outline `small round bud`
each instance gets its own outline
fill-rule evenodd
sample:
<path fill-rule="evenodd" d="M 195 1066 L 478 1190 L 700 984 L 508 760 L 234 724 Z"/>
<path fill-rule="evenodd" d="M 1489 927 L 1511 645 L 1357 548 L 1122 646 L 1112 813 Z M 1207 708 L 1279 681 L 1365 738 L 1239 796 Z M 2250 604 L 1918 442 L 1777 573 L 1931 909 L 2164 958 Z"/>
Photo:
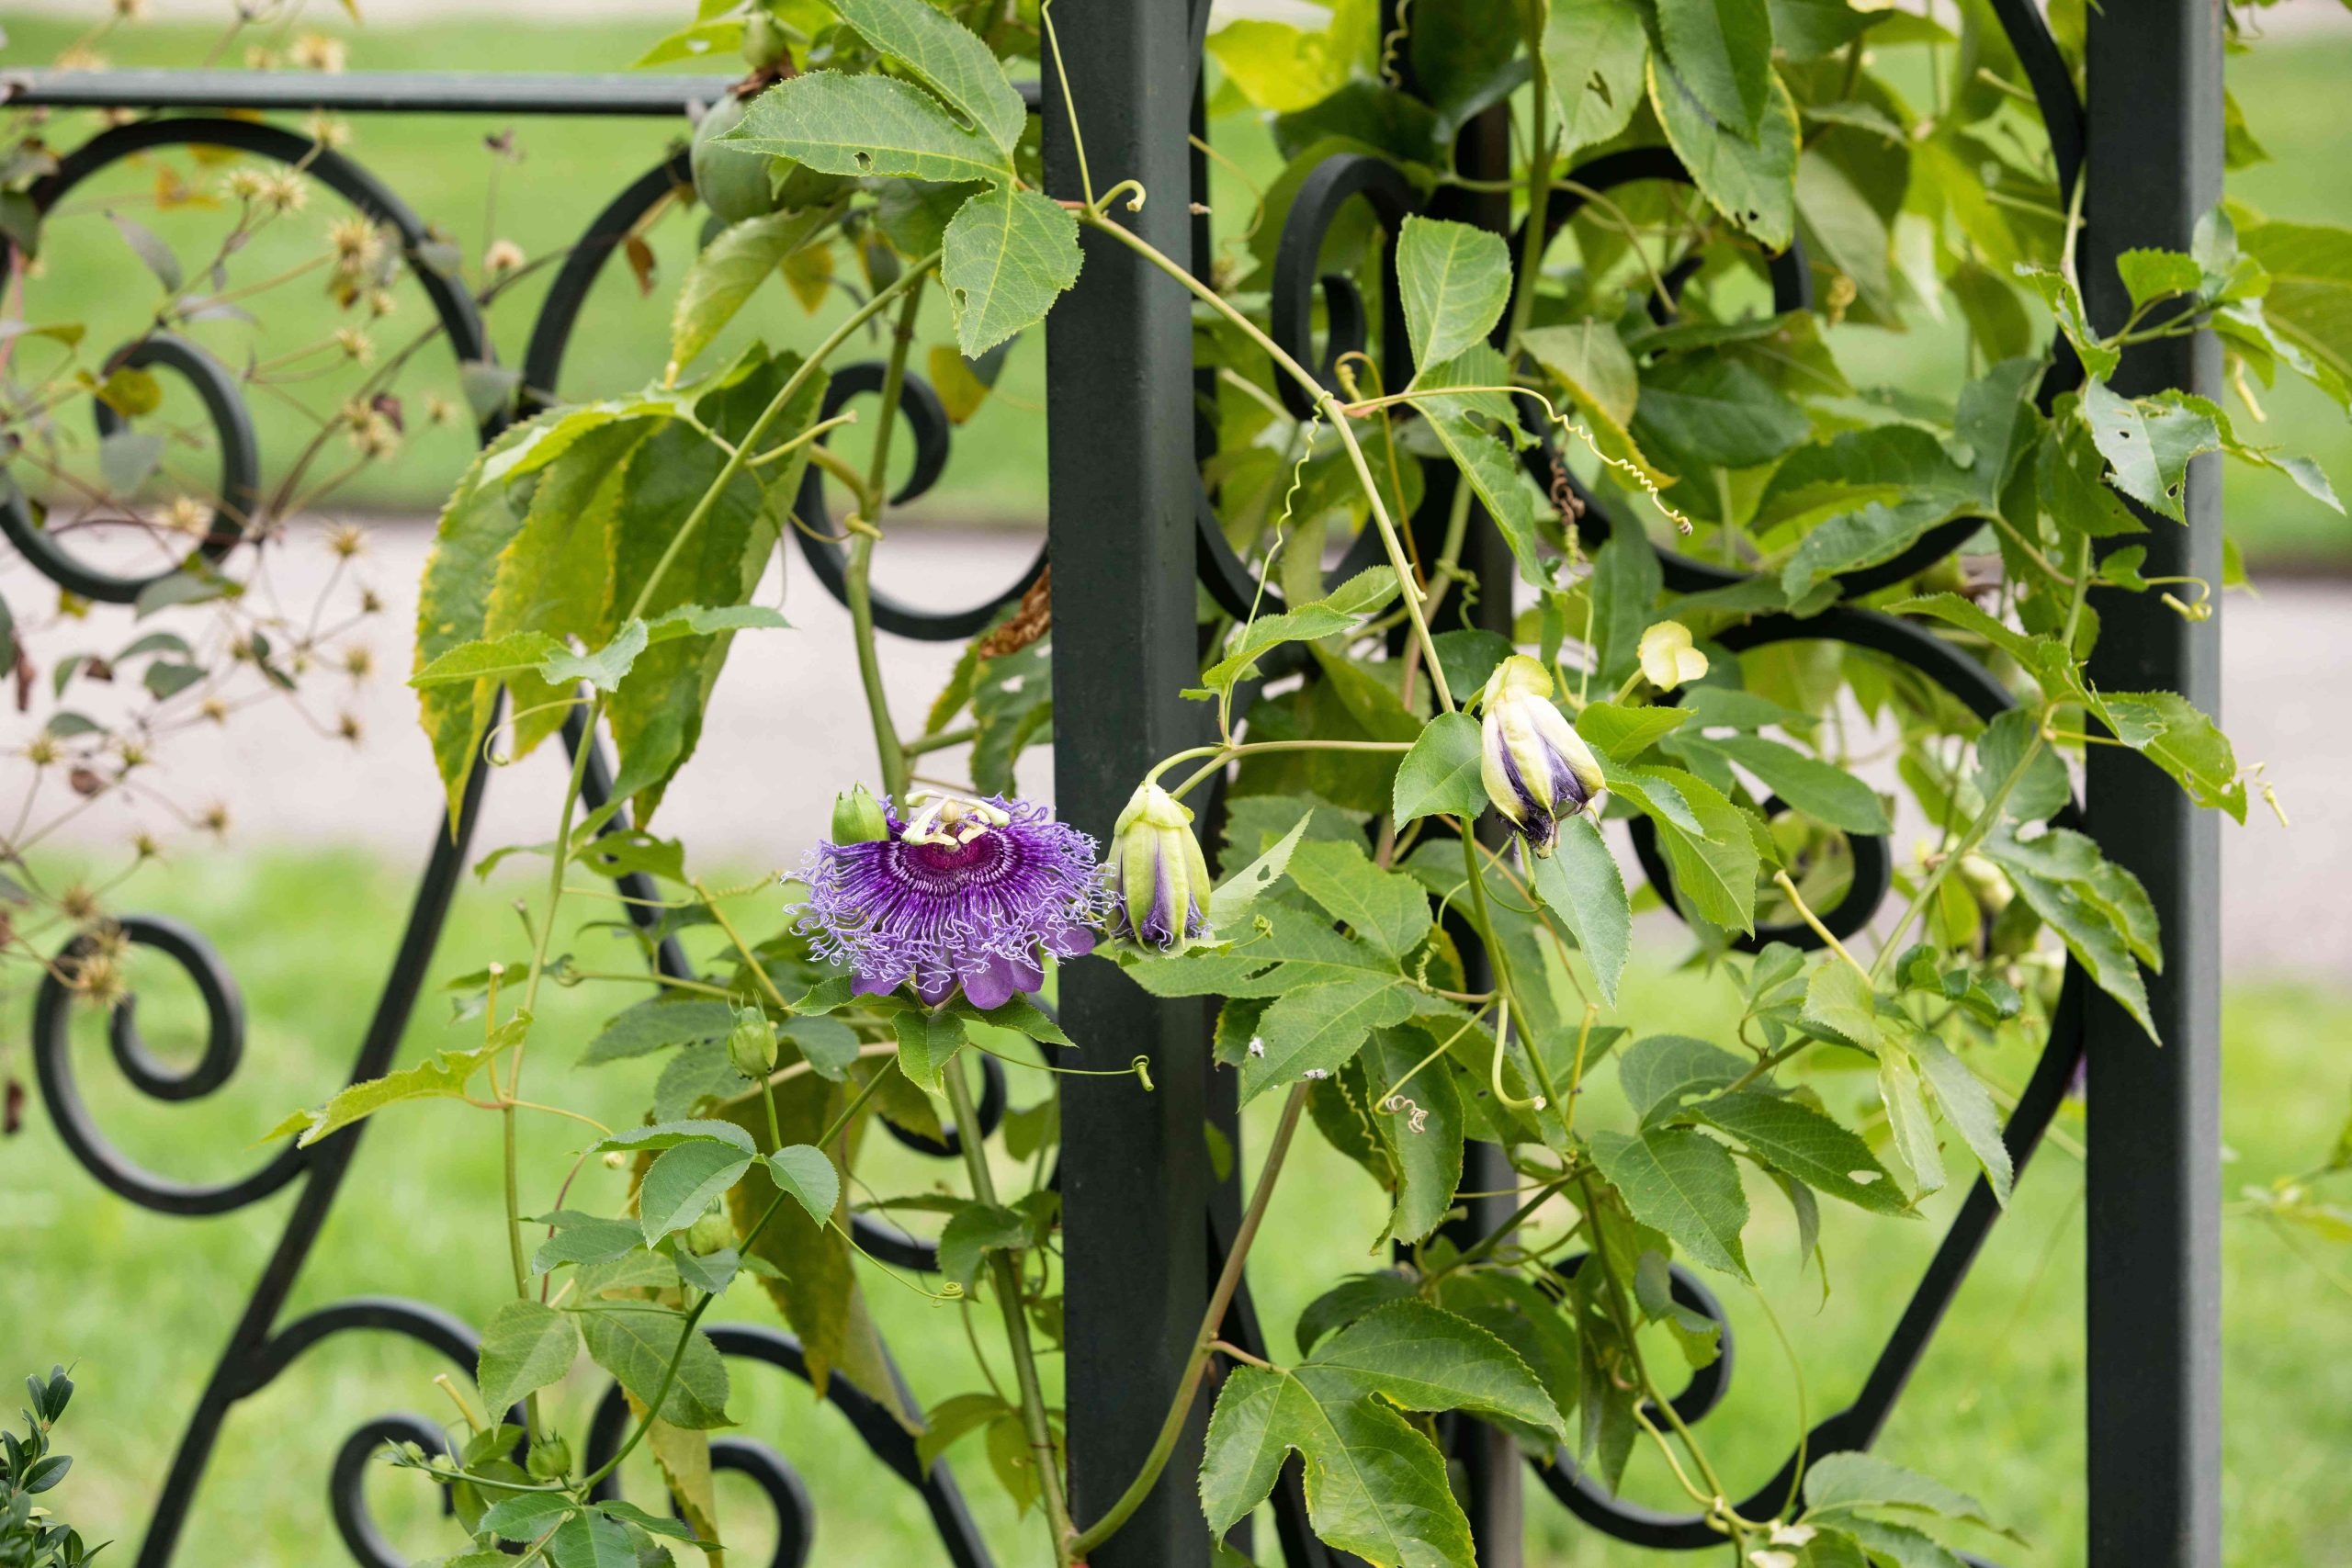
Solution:
<path fill-rule="evenodd" d="M 748 1078 L 760 1079 L 774 1070 L 777 1060 L 777 1047 L 775 1028 L 762 1011 L 755 1008 L 738 1009 L 735 1024 L 729 1037 L 729 1056 L 737 1070 Z"/>

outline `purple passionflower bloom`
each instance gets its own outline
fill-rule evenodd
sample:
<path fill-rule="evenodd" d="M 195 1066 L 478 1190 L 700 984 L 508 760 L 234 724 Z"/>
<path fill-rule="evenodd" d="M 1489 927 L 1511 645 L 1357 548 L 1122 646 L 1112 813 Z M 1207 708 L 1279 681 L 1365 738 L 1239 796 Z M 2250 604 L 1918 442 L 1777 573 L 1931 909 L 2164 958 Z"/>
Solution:
<path fill-rule="evenodd" d="M 863 842 L 820 841 L 799 873 L 811 892 L 797 922 L 820 957 L 853 970 L 858 994 L 886 995 L 908 984 L 926 1006 L 939 1006 L 960 987 L 971 1005 L 988 1010 L 1044 985 L 1043 955 L 1069 958 L 1089 953 L 1109 903 L 1091 837 L 1054 819 L 1045 806 L 998 796 L 984 800 L 916 793 L 906 797 L 907 818 L 895 801 L 885 805 L 885 836 Z"/>

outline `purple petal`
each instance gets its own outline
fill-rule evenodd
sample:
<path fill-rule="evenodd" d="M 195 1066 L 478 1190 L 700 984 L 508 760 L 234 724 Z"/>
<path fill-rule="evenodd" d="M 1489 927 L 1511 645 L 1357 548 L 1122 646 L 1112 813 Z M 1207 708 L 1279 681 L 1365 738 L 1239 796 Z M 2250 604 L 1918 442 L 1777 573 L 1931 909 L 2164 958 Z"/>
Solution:
<path fill-rule="evenodd" d="M 1048 931 L 1043 938 L 1043 945 L 1046 952 L 1062 958 L 1076 958 L 1091 953 L 1096 943 L 1096 937 L 1091 930 L 1080 925 L 1069 924 Z"/>
<path fill-rule="evenodd" d="M 855 974 L 853 995 L 884 996 L 894 991 L 908 978 L 903 971 L 894 974 L 876 969 L 871 970 L 862 969 Z"/>

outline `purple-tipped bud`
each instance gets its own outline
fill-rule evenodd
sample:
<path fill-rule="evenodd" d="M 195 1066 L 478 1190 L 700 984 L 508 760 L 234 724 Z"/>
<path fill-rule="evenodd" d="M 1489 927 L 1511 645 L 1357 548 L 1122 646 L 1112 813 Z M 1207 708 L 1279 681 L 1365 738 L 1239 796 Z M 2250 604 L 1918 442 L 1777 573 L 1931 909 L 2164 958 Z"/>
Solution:
<path fill-rule="evenodd" d="M 1205 907 L 1211 886 L 1203 853 L 1191 827 L 1193 814 L 1157 784 L 1146 783 L 1136 790 L 1116 823 L 1105 877 L 1117 901 L 1111 931 L 1121 940 L 1178 953 L 1208 932 Z"/>
<path fill-rule="evenodd" d="M 1556 841 L 1558 819 L 1591 809 L 1605 784 L 1598 760 L 1551 700 L 1552 676 L 1541 662 L 1522 655 L 1512 655 L 1498 667 L 1483 690 L 1481 777 L 1490 801 L 1538 856 L 1549 855 Z"/>

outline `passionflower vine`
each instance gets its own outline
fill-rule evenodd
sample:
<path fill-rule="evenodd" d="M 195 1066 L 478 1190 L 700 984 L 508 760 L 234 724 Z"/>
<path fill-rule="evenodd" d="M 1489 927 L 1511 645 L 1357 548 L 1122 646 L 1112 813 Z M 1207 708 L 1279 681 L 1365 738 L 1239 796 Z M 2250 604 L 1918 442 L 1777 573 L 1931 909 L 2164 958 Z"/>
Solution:
<path fill-rule="evenodd" d="M 1110 928 L 1114 938 L 1178 953 L 1209 931 L 1204 906 L 1211 886 L 1203 852 L 1191 828 L 1193 813 L 1155 783 L 1147 782 L 1136 790 L 1115 824 L 1105 879 L 1116 900 Z"/>
<path fill-rule="evenodd" d="M 886 995 L 907 984 L 926 1005 L 938 1006 L 960 987 L 973 1006 L 989 1010 L 1043 985 L 1043 955 L 1070 958 L 1089 953 L 1111 899 L 1096 868 L 1094 841 L 1038 805 L 998 796 L 983 800 L 919 792 L 907 795 L 903 818 L 895 801 L 881 803 L 884 836 L 855 842 L 820 841 L 799 871 L 810 892 L 797 922 L 820 957 L 852 969 L 859 994 Z"/>
<path fill-rule="evenodd" d="M 1550 699 L 1554 679 L 1543 663 L 1521 654 L 1504 659 L 1482 691 L 1481 776 L 1489 799 L 1539 857 L 1550 854 L 1556 840 L 1558 819 L 1588 810 L 1604 786 L 1599 761 Z"/>

